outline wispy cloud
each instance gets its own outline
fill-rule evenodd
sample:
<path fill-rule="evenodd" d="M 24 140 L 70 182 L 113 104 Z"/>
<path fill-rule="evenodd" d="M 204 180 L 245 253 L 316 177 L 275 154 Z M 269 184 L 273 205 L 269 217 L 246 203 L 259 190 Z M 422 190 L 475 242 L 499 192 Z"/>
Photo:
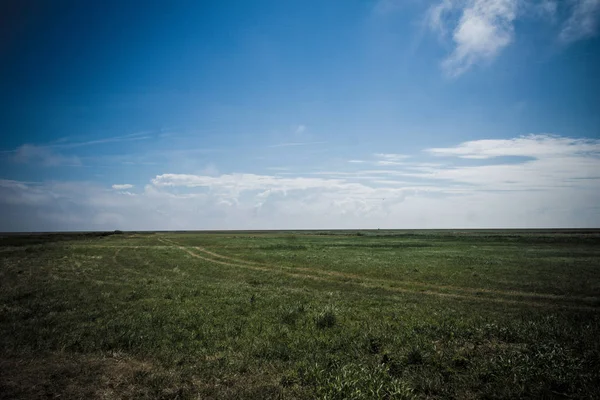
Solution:
<path fill-rule="evenodd" d="M 552 20 L 556 17 L 557 12 L 558 8 L 558 0 L 541 0 L 533 4 L 533 12 L 539 16 L 544 18 L 548 18 Z"/>
<path fill-rule="evenodd" d="M 570 1 L 572 9 L 570 15 L 563 25 L 559 37 L 560 40 L 565 43 L 569 43 L 596 35 L 598 30 L 598 21 L 600 18 L 600 0 L 572 0 Z"/>
<path fill-rule="evenodd" d="M 134 187 L 134 185 L 130 184 L 113 184 L 112 187 L 113 189 L 118 190 L 125 190 L 130 189 Z"/>
<path fill-rule="evenodd" d="M 538 190 L 553 191 L 559 188 L 570 188 L 570 190 L 590 190 L 600 193 L 600 140 L 568 138 L 549 135 L 530 135 L 518 138 L 502 140 L 481 140 L 466 142 L 454 147 L 427 149 L 429 153 L 437 156 L 456 157 L 466 159 L 494 159 L 500 157 L 515 156 L 526 157 L 526 160 L 516 163 L 499 162 L 493 165 L 466 166 L 458 167 L 438 166 L 415 168 L 415 172 L 407 175 L 416 178 L 442 180 L 471 185 L 475 185 L 472 190 L 514 190 L 525 191 Z"/>
<path fill-rule="evenodd" d="M 80 159 L 75 156 L 66 156 L 58 153 L 47 147 L 42 147 L 29 144 L 25 144 L 17 148 L 12 155 L 12 160 L 19 163 L 34 163 L 49 167 L 54 166 L 81 166 L 82 164 Z"/>
<path fill-rule="evenodd" d="M 589 155 L 600 156 L 600 141 L 596 139 L 582 139 L 562 137 L 554 135 L 532 135 L 534 134 L 511 139 L 487 140 L 478 140 L 465 142 L 453 147 L 443 148 L 434 148 L 426 149 L 426 152 L 439 156 L 454 156 L 462 158 L 479 159 L 486 159 L 495 157 L 510 156 L 539 157 L 584 155 Z"/>
<path fill-rule="evenodd" d="M 62 154 L 62 151 L 70 149 L 101 144 L 145 140 L 153 137 L 146 132 L 137 132 L 131 134 L 92 140 L 75 142 L 69 140 L 72 138 L 63 138 L 53 143 L 45 144 L 41 145 L 37 144 L 24 144 L 14 149 L 1 151 L 0 154 L 6 154 L 12 161 L 20 163 L 33 163 L 40 164 L 44 166 L 57 166 L 61 165 L 68 166 L 82 166 L 82 161 L 80 157 L 73 155 L 67 156 Z"/>
<path fill-rule="evenodd" d="M 367 160 L 355 159 L 348 160 L 348 163 L 357 164 L 365 164 L 383 166 L 404 165 L 406 164 L 406 160 L 410 158 L 411 156 L 403 154 L 383 153 L 375 153 L 373 155 L 374 159 Z"/>
<path fill-rule="evenodd" d="M 91 140 L 78 142 L 70 142 L 50 144 L 45 147 L 62 148 L 73 148 L 86 146 L 90 146 L 100 144 L 121 142 L 130 141 L 134 141 L 145 140 L 153 137 L 147 133 L 149 132 L 140 132 L 126 135 L 111 137 L 100 139 Z"/>
<path fill-rule="evenodd" d="M 405 164 L 406 159 L 410 158 L 410 156 L 402 154 L 378 153 L 374 155 L 379 159 L 375 163 L 376 165 L 385 166 L 397 165 L 401 165 Z"/>
<path fill-rule="evenodd" d="M 201 173 L 205 175 L 214 176 L 218 175 L 219 173 L 217 166 L 213 163 L 208 163 L 201 171 Z"/>
<path fill-rule="evenodd" d="M 448 22 L 446 21 L 448 13 L 456 7 L 455 0 L 443 0 L 438 3 L 431 6 L 428 11 L 426 17 L 429 27 L 434 31 L 444 36 L 447 34 L 447 28 Z"/>
<path fill-rule="evenodd" d="M 408 158 L 410 158 L 410 155 L 391 153 L 374 153 L 375 157 L 381 158 L 383 159 L 396 161 Z"/>
<path fill-rule="evenodd" d="M 296 127 L 295 132 L 297 134 L 301 134 L 305 132 L 306 130 L 306 126 L 301 124 Z"/>
<path fill-rule="evenodd" d="M 328 142 L 320 141 L 316 141 L 314 142 L 293 142 L 276 144 L 267 146 L 267 147 L 271 148 L 284 147 L 303 146 L 319 144 L 324 144 Z"/>

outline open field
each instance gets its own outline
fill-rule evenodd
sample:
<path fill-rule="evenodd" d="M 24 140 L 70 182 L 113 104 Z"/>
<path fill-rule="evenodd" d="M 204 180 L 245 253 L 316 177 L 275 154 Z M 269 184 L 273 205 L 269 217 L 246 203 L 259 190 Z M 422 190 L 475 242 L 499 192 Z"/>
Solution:
<path fill-rule="evenodd" d="M 0 238 L 0 398 L 68 398 L 224 399 L 527 398 L 600 398 L 600 231 L 391 231 L 151 233 L 43 235 L 11 235 Z"/>

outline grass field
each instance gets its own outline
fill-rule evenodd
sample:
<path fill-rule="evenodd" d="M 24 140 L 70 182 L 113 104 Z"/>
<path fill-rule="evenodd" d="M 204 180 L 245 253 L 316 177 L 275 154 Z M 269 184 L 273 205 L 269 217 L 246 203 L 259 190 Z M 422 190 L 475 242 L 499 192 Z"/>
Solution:
<path fill-rule="evenodd" d="M 11 235 L 0 238 L 0 398 L 197 399 L 256 399 L 551 398 L 600 398 L 600 231 L 390 231 L 153 233 L 34 235 Z"/>

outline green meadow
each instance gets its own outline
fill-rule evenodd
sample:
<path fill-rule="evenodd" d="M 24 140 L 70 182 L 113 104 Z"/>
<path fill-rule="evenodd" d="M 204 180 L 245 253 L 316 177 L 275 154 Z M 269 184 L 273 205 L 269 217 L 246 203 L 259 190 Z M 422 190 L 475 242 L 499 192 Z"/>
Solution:
<path fill-rule="evenodd" d="M 600 398 L 600 230 L 525 231 L 367 231 L 84 233 L 80 234 L 6 235 L 0 238 L 0 399 L 431 399 Z"/>

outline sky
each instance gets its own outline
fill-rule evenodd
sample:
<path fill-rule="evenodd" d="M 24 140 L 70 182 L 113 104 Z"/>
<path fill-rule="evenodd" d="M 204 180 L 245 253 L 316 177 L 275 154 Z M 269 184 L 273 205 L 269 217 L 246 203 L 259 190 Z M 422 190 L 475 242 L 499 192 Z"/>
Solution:
<path fill-rule="evenodd" d="M 600 228 L 600 0 L 406 0 L 104 1 L 100 2 L 8 0 L 0 5 L 0 231 L 269 229 Z"/>

